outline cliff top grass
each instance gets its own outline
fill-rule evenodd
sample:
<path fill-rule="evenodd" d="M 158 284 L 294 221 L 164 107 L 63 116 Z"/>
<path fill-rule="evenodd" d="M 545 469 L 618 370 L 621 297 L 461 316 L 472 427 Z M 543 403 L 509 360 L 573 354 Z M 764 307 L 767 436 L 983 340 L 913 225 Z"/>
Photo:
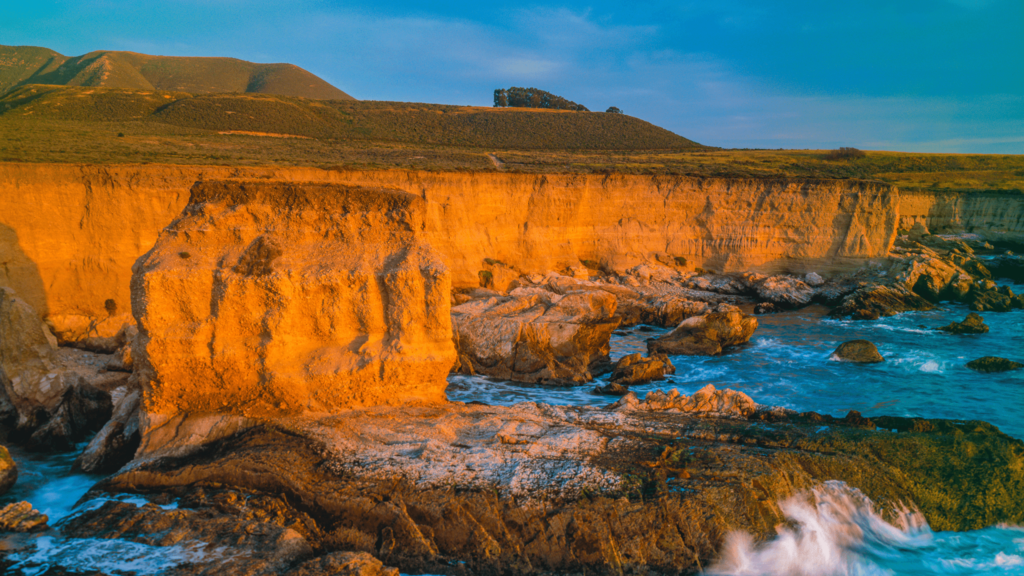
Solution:
<path fill-rule="evenodd" d="M 860 157 L 835 159 L 828 150 L 726 150 L 704 147 L 644 121 L 621 114 L 388 102 L 329 101 L 250 94 L 195 95 L 183 92 L 47 86 L 23 86 L 0 97 L 0 161 L 106 164 L 145 163 L 213 165 L 268 165 L 363 169 L 393 168 L 551 173 L 600 173 L 661 174 L 737 178 L 860 179 L 894 184 L 902 190 L 922 190 L 938 193 L 971 191 L 1021 194 L 1024 189 L 1024 155 L 921 154 L 871 151 Z"/>

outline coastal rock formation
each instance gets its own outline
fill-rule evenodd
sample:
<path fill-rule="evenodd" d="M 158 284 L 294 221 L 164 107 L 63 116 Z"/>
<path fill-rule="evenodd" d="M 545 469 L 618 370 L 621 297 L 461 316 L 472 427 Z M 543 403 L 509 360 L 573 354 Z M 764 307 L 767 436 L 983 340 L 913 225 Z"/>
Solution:
<path fill-rule="evenodd" d="M 143 391 L 143 436 L 180 414 L 217 414 L 248 418 L 308 412 L 333 412 L 343 407 L 444 401 L 445 378 L 455 358 L 449 313 L 450 275 L 433 250 L 423 240 L 423 199 L 402 192 L 315 184 L 287 184 L 251 181 L 198 182 L 184 211 L 135 265 L 132 283 L 133 311 L 140 329 L 132 359 Z"/>
<path fill-rule="evenodd" d="M 96 325 L 129 312 L 131 267 L 187 205 L 194 182 L 233 178 L 281 182 L 316 182 L 403 190 L 425 199 L 424 239 L 440 253 L 457 287 L 479 286 L 487 258 L 528 274 L 579 267 L 582 259 L 617 272 L 666 260 L 726 272 L 763 271 L 826 272 L 856 267 L 866 259 L 885 256 L 895 235 L 900 195 L 890 186 L 844 181 L 704 179 L 664 176 L 425 172 L 408 170 L 319 170 L 310 168 L 159 165 L 101 166 L 7 163 L 0 165 L 0 263 L 0 285 L 11 287 L 43 317 L 79 317 L 78 327 Z M 41 211 L 39 206 L 60 207 Z"/>
<path fill-rule="evenodd" d="M 836 317 L 850 316 L 856 319 L 873 320 L 911 310 L 934 310 L 934 305 L 903 286 L 872 285 L 857 290 L 844 298 L 840 304 L 830 314 Z"/>
<path fill-rule="evenodd" d="M 936 329 L 953 334 L 980 334 L 989 332 L 989 327 L 984 323 L 984 319 L 979 315 L 973 312 L 968 314 L 964 320 L 960 322 L 952 322 L 945 326 Z"/>
<path fill-rule="evenodd" d="M 49 518 L 32 507 L 29 502 L 23 501 L 9 504 L 0 509 L 0 532 L 38 532 L 46 529 Z"/>
<path fill-rule="evenodd" d="M 647 341 L 648 350 L 650 354 L 661 353 L 672 355 L 720 355 L 724 349 L 748 342 L 759 324 L 756 319 L 737 310 L 724 312 L 715 312 L 685 320 L 671 332 L 661 337 Z"/>
<path fill-rule="evenodd" d="M 831 355 L 830 359 L 834 360 L 857 363 L 878 363 L 884 361 L 876 346 L 868 340 L 853 340 L 841 343 Z"/>
<path fill-rule="evenodd" d="M 674 374 L 676 369 L 666 354 L 654 354 L 645 358 L 639 353 L 634 353 L 620 358 L 615 365 L 610 379 L 612 383 L 627 386 L 642 384 L 663 379 L 666 374 Z"/>
<path fill-rule="evenodd" d="M 991 356 L 987 356 L 970 361 L 966 365 L 967 367 L 978 372 L 989 373 L 996 373 L 1016 370 L 1024 368 L 1024 364 L 1003 358 Z"/>
<path fill-rule="evenodd" d="M 690 396 L 681 395 L 677 389 L 673 389 L 666 393 L 658 389 L 649 393 L 640 401 L 634 392 L 630 392 L 617 402 L 608 406 L 607 410 L 620 411 L 661 411 L 680 412 L 698 416 L 706 416 L 748 418 L 757 411 L 757 405 L 747 394 L 729 389 L 717 390 L 714 385 L 708 384 Z"/>
<path fill-rule="evenodd" d="M 31 435 L 27 444 L 29 450 L 54 452 L 71 450 L 79 442 L 90 434 L 102 428 L 111 417 L 112 409 L 111 395 L 91 385 L 82 378 L 77 383 L 66 388 L 58 406 L 48 415 L 48 420 Z"/>
<path fill-rule="evenodd" d="M 803 281 L 789 276 L 772 276 L 757 283 L 755 289 L 757 295 L 763 300 L 786 307 L 797 307 L 809 304 L 814 295 L 814 289 Z"/>
<path fill-rule="evenodd" d="M 757 411 L 750 419 L 703 417 L 663 410 L 610 410 L 525 403 L 510 407 L 453 405 L 358 410 L 315 421 L 283 421 L 222 439 L 187 457 L 166 456 L 135 464 L 98 486 L 111 493 L 141 492 L 161 504 L 177 498 L 178 510 L 113 501 L 69 519 L 64 532 L 76 538 L 116 538 L 158 545 L 184 535 L 226 549 L 224 558 L 210 560 L 204 569 L 226 573 L 233 563 L 259 558 L 282 574 L 289 569 L 276 561 L 279 551 L 294 550 L 291 566 L 340 551 L 368 553 L 406 573 L 442 573 L 457 565 L 468 574 L 604 573 L 693 573 L 717 556 L 727 533 L 742 530 L 759 540 L 771 537 L 784 516 L 777 502 L 827 481 L 842 481 L 878 502 L 901 502 L 920 511 L 934 530 L 964 530 L 1023 521 L 1024 445 L 986 423 L 883 417 L 831 419 L 824 425 L 810 417 L 777 411 Z"/>
<path fill-rule="evenodd" d="M 5 493 L 16 483 L 18 476 L 18 472 L 16 464 L 5 446 L 0 446 L 0 495 Z"/>
<path fill-rule="evenodd" d="M 129 462 L 135 454 L 141 442 L 140 427 L 140 409 L 141 392 L 136 390 L 124 395 L 116 405 L 111 416 L 100 431 L 95 435 L 86 448 L 78 457 L 74 463 L 74 468 L 83 472 L 97 474 L 114 472 Z"/>
<path fill-rule="evenodd" d="M 544 290 L 518 288 L 508 297 L 494 297 L 470 301 L 452 308 L 451 313 L 455 342 L 459 356 L 458 372 L 470 374 L 480 374 L 524 382 L 586 382 L 592 380 L 594 371 L 605 366 L 608 361 L 611 334 L 620 323 L 615 315 L 617 300 L 612 294 L 599 290 L 570 292 L 562 295 Z"/>
<path fill-rule="evenodd" d="M 37 418 L 37 413 L 53 410 L 57 405 L 72 382 L 58 369 L 57 342 L 32 308 L 7 288 L 0 288 L 0 384 L 6 397 L 17 412 L 18 425 L 31 426 Z M 15 414 L 6 414 L 5 419 L 11 418 Z"/>

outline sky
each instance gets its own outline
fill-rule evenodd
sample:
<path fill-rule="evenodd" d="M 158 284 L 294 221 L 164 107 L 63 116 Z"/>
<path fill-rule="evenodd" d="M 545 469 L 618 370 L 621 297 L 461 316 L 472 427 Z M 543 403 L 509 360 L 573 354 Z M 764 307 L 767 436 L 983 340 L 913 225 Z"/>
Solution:
<path fill-rule="evenodd" d="M 706 145 L 736 148 L 833 148 L 846 145 L 869 150 L 972 153 L 1024 153 L 1024 0 L 731 0 L 619 2 L 436 2 L 291 0 L 283 3 L 260 0 L 35 0 L 9 1 L 0 6 L 0 44 L 45 46 L 72 57 L 96 50 L 121 50 L 176 56 L 227 56 L 259 62 L 290 62 L 310 71 L 359 99 L 491 106 L 495 87 L 538 87 L 599 111 L 611 106 Z"/>

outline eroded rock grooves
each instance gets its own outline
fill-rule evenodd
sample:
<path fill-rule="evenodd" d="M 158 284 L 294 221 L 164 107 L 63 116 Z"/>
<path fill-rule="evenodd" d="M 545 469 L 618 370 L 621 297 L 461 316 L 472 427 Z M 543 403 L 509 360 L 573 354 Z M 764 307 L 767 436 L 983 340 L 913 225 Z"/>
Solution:
<path fill-rule="evenodd" d="M 133 310 L 140 330 L 132 360 L 143 391 L 143 441 L 153 441 L 152 429 L 178 422 L 176 415 L 211 414 L 238 417 L 333 412 L 345 407 L 443 402 L 446 376 L 455 358 L 449 312 L 450 278 L 447 268 L 423 239 L 423 199 L 400 191 L 319 184 L 295 184 L 246 181 L 197 182 L 185 212 L 163 232 L 152 249 L 135 264 L 133 280 Z"/>

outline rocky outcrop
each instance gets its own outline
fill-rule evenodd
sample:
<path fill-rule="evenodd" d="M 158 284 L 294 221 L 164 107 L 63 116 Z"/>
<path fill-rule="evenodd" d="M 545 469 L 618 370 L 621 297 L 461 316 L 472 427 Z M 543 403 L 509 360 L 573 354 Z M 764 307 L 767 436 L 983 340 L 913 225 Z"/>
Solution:
<path fill-rule="evenodd" d="M 831 315 L 838 317 L 850 316 L 856 319 L 872 320 L 912 310 L 931 310 L 935 308 L 933 304 L 907 289 L 901 286 L 872 285 L 858 290 L 845 297 L 839 306 L 832 310 Z"/>
<path fill-rule="evenodd" d="M 112 409 L 111 395 L 81 380 L 66 389 L 59 404 L 49 415 L 46 423 L 33 432 L 27 444 L 28 449 L 36 451 L 61 452 L 70 450 L 91 433 L 100 430 L 111 417 Z"/>
<path fill-rule="evenodd" d="M 772 276 L 757 283 L 755 289 L 756 293 L 760 299 L 778 305 L 786 307 L 797 307 L 804 306 L 810 303 L 814 295 L 814 290 L 811 286 L 800 280 L 789 276 Z M 819 275 L 818 280 L 821 280 Z"/>
<path fill-rule="evenodd" d="M 945 326 L 936 329 L 942 331 L 952 334 L 978 334 L 987 333 L 989 329 L 988 325 L 984 324 L 984 319 L 979 315 L 973 312 L 968 314 L 966 318 L 960 322 L 952 322 Z"/>
<path fill-rule="evenodd" d="M 37 532 L 47 529 L 48 516 L 33 508 L 29 502 L 23 501 L 9 504 L 0 509 L 0 532 Z"/>
<path fill-rule="evenodd" d="M 6 493 L 16 483 L 18 476 L 17 466 L 6 447 L 0 445 L 0 495 Z"/>
<path fill-rule="evenodd" d="M 641 401 L 632 391 L 616 403 L 607 406 L 607 410 L 620 411 L 658 411 L 679 412 L 702 417 L 712 416 L 719 417 L 748 418 L 757 411 L 757 404 L 745 393 L 727 389 L 717 390 L 714 385 L 708 384 L 690 396 L 681 395 L 677 389 L 673 389 L 666 393 L 658 389 L 649 393 Z"/>
<path fill-rule="evenodd" d="M 381 562 L 366 552 L 334 552 L 323 556 L 306 561 L 286 573 L 286 576 L 400 576 L 397 568 L 387 567 Z"/>
<path fill-rule="evenodd" d="M 615 314 L 617 302 L 612 294 L 599 290 L 570 292 L 563 295 L 535 288 L 527 289 L 514 289 L 509 297 L 494 297 L 470 301 L 451 309 L 455 342 L 459 356 L 458 372 L 470 374 L 480 374 L 524 382 L 586 382 L 592 380 L 594 371 L 607 368 L 611 334 L 620 324 Z"/>
<path fill-rule="evenodd" d="M 141 442 L 140 421 L 140 408 L 141 392 L 136 390 L 124 395 L 116 405 L 111 416 L 78 457 L 74 463 L 74 468 L 87 473 L 100 474 L 112 473 L 131 461 Z"/>
<path fill-rule="evenodd" d="M 996 373 L 1016 370 L 1024 368 L 1024 364 L 1003 358 L 991 356 L 987 356 L 970 361 L 965 365 L 972 370 L 984 373 Z"/>
<path fill-rule="evenodd" d="M 659 338 L 648 340 L 647 344 L 649 353 L 663 353 L 671 355 L 719 355 L 726 349 L 748 342 L 758 325 L 757 320 L 737 310 L 711 313 L 685 320 L 671 332 Z"/>
<path fill-rule="evenodd" d="M 159 236 L 154 247 L 136 263 L 132 282 L 133 308 L 139 331 L 132 359 L 143 391 L 143 436 L 180 415 L 201 413 L 253 418 L 290 414 L 334 412 L 343 407 L 445 401 L 446 376 L 455 358 L 449 313 L 450 275 L 433 250 L 422 239 L 424 208 L 422 199 L 399 191 L 312 184 L 287 184 L 247 181 L 198 182 L 184 212 Z"/>
<path fill-rule="evenodd" d="M 854 340 L 841 343 L 831 355 L 829 359 L 840 361 L 858 363 L 877 363 L 885 361 L 876 347 L 872 342 L 865 340 Z"/>
<path fill-rule="evenodd" d="M 934 530 L 963 530 L 1024 521 L 1023 443 L 984 423 L 880 417 L 828 419 L 758 411 L 750 419 L 703 417 L 663 410 L 609 410 L 523 404 L 511 407 L 462 406 L 379 408 L 350 412 L 315 422 L 281 422 L 222 439 L 189 456 L 164 456 L 131 466 L 100 485 L 105 491 L 142 492 L 161 503 L 177 498 L 176 511 L 113 501 L 67 521 L 64 532 L 78 538 L 117 538 L 157 545 L 188 536 L 225 549 L 224 562 L 262 559 L 279 574 L 310 560 L 306 553 L 323 556 L 342 551 L 368 553 L 406 573 L 442 573 L 456 565 L 462 574 L 637 573 L 681 574 L 696 571 L 717 556 L 727 533 L 742 529 L 757 539 L 770 538 L 784 518 L 777 502 L 826 481 L 841 480 L 878 502 L 900 502 L 920 510 Z M 275 559 L 282 550 L 297 550 L 287 567 Z M 205 566 L 228 574 L 229 564 Z"/>
<path fill-rule="evenodd" d="M 45 413 L 55 408 L 73 382 L 59 368 L 56 340 L 29 305 L 19 298 L 8 288 L 0 288 L 0 384 L 6 397 L 16 410 L 16 414 L 6 414 L 7 424 L 15 424 L 9 420 L 15 418 L 18 426 L 31 427 Z"/>
<path fill-rule="evenodd" d="M 634 353 L 620 358 L 614 366 L 610 380 L 614 383 L 624 386 L 636 385 L 664 379 L 665 375 L 675 373 L 675 368 L 668 356 L 664 354 L 654 354 L 645 358 L 639 353 Z"/>

